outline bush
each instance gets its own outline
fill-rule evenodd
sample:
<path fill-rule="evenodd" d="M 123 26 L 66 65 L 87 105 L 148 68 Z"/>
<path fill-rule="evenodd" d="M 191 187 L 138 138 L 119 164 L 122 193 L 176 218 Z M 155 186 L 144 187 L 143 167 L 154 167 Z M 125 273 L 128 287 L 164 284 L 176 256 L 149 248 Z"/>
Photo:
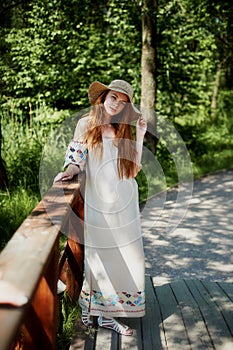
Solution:
<path fill-rule="evenodd" d="M 22 116 L 22 112 L 12 106 L 10 101 L 2 107 L 2 132 L 3 136 L 2 153 L 2 157 L 6 164 L 7 174 L 9 182 L 9 189 L 21 187 L 25 189 L 29 189 L 34 192 L 39 193 L 39 173 L 41 157 L 43 149 L 53 130 L 57 128 L 60 123 L 68 116 L 68 111 L 55 111 L 47 107 L 43 104 L 38 106 L 35 111 L 31 111 L 28 119 Z"/>
<path fill-rule="evenodd" d="M 3 106 L 1 114 L 3 139 L 2 146 L 2 156 L 6 165 L 9 186 L 6 192 L 0 192 L 0 203 L 1 207 L 0 220 L 0 230 L 1 232 L 0 245 L 1 250 L 15 231 L 36 205 L 40 199 L 39 176 L 40 165 L 43 148 L 54 129 L 56 129 L 61 121 L 67 117 L 68 111 L 55 111 L 48 109 L 44 104 L 36 109 L 28 120 L 22 117 L 22 113 L 12 106 L 9 102 Z"/>
<path fill-rule="evenodd" d="M 10 193 L 9 191 L 4 192 L 0 192 L 0 204 L 1 208 L 0 215 L 0 230 L 1 234 L 0 245 L 1 250 L 6 244 L 11 237 L 14 232 L 15 232 L 22 222 L 28 215 L 36 205 L 38 201 L 38 196 L 34 193 L 30 191 L 26 190 L 21 186 Z"/>

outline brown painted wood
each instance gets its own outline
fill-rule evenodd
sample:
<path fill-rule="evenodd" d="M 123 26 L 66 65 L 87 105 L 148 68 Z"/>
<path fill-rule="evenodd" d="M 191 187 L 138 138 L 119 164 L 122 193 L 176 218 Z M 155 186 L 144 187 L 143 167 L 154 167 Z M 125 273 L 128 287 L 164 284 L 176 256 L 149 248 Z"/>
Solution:
<path fill-rule="evenodd" d="M 51 254 L 51 258 L 46 269 L 45 275 L 41 279 L 34 296 L 33 300 L 22 329 L 22 333 L 24 334 L 24 350 L 37 350 L 42 349 L 47 350 L 55 350 L 56 338 L 56 331 L 58 327 L 58 323 L 59 303 L 57 293 L 57 280 L 58 272 L 59 250 L 59 240 L 57 239 L 55 246 Z"/>
<path fill-rule="evenodd" d="M 83 230 L 84 210 L 84 203 L 83 198 L 79 192 L 77 199 L 76 199 L 69 217 L 66 227 L 68 227 L 68 239 L 63 256 L 60 262 L 60 277 L 62 281 L 66 284 L 66 291 L 69 297 L 75 302 L 76 302 L 80 293 L 83 281 L 84 257 L 84 234 Z"/>
<path fill-rule="evenodd" d="M 4 305 L 0 305 L 0 338 L 1 350 L 8 350 L 13 347 L 17 348 L 20 342 L 24 344 L 24 349 L 55 349 L 56 332 L 58 324 L 58 316 L 59 310 L 57 296 L 57 281 L 59 273 L 58 265 L 59 263 L 59 237 L 65 223 L 69 222 L 69 217 L 72 209 L 81 211 L 83 205 L 83 201 L 76 205 L 76 201 L 80 199 L 80 185 L 76 179 L 71 182 L 61 183 L 56 183 L 52 187 L 41 201 L 21 225 L 0 255 L 0 270 L 3 275 L 3 279 L 13 284 L 24 291 L 29 300 L 28 305 L 21 308 L 16 308 Z M 76 241 L 70 250 L 75 252 L 80 266 L 82 265 L 82 256 Z M 75 290 L 77 294 L 77 288 Z"/>

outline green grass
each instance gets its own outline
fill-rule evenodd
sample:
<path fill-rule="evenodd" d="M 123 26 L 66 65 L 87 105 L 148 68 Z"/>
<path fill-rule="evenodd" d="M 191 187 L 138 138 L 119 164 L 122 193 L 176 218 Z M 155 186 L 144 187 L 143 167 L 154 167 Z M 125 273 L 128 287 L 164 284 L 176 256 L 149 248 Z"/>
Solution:
<path fill-rule="evenodd" d="M 73 303 L 70 299 L 65 293 L 60 302 L 61 304 L 60 316 L 61 318 L 61 328 L 60 332 L 57 337 L 57 350 L 64 350 L 69 349 L 70 343 L 72 338 L 75 325 L 78 319 L 80 319 L 81 315 L 81 310 L 78 304 L 79 303 Z"/>
<path fill-rule="evenodd" d="M 58 127 L 62 120 L 67 116 L 67 111 L 66 113 L 54 111 L 47 109 L 42 105 L 41 109 L 37 109 L 30 119 L 22 118 L 22 113 L 12 107 L 10 110 L 2 108 L 0 116 L 3 141 L 2 144 L 2 157 L 6 165 L 6 169 L 8 181 L 8 187 L 6 191 L 0 191 L 0 204 L 1 208 L 0 217 L 0 248 L 2 249 L 22 222 L 32 210 L 38 202 L 40 198 L 40 194 L 39 177 L 42 152 L 45 145 L 53 133 Z"/>
<path fill-rule="evenodd" d="M 36 205 L 38 202 L 38 196 L 34 193 L 28 190 L 26 190 L 22 187 L 20 187 L 11 192 L 7 191 L 0 191 L 0 205 L 1 209 L 0 214 L 0 230 L 1 234 L 0 247 L 2 249 L 22 222 L 28 215 Z"/>

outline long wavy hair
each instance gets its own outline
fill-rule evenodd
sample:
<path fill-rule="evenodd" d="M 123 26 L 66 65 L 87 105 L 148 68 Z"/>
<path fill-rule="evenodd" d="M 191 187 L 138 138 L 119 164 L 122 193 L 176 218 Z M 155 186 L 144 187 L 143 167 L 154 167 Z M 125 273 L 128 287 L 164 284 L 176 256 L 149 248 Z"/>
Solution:
<path fill-rule="evenodd" d="M 113 116 L 111 120 L 111 124 L 114 128 L 115 134 L 115 139 L 114 143 L 118 148 L 118 156 L 117 163 L 119 178 L 121 179 L 124 177 L 128 178 L 135 177 L 139 169 L 139 165 L 137 164 L 136 149 L 136 142 L 134 141 L 131 127 L 130 122 L 131 109 L 132 107 L 130 103 L 127 103 L 123 110 L 117 115 Z M 84 137 L 84 142 L 88 144 L 88 148 L 96 148 L 99 152 L 99 157 L 102 157 L 102 135 L 104 124 L 105 124 L 104 107 L 103 103 L 109 90 L 107 90 L 97 98 L 95 105 L 91 107 L 90 118 L 87 130 Z"/>

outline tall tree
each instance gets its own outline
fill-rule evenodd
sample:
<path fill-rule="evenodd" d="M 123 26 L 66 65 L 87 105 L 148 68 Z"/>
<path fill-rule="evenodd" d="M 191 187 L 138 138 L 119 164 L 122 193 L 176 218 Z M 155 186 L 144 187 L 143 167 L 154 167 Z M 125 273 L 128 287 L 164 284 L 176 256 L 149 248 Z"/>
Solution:
<path fill-rule="evenodd" d="M 155 153 L 157 141 L 156 137 L 154 136 L 156 132 L 156 121 L 155 110 L 156 106 L 157 86 L 156 82 L 157 70 L 156 43 L 156 32 L 157 4 L 157 0 L 144 0 L 142 8 L 142 43 L 141 66 L 141 109 L 147 120 L 148 121 L 149 131 L 146 136 L 152 152 Z"/>
<path fill-rule="evenodd" d="M 7 60 L 8 52 L 8 48 L 4 39 L 4 36 L 6 28 L 10 28 L 13 26 L 19 25 L 19 12 L 22 11 L 23 7 L 26 7 L 29 0 L 18 0 L 13 1 L 7 0 L 0 0 L 0 19 L 1 17 L 0 26 L 0 68 L 1 66 L 0 73 L 0 97 L 5 87 L 5 83 L 4 83 L 2 78 L 3 72 L 5 65 L 5 60 Z M 2 141 L 3 143 L 2 133 L 1 114 L 0 117 L 0 189 L 4 190 L 7 187 L 8 181 L 5 163 L 2 157 Z"/>
<path fill-rule="evenodd" d="M 209 1 L 211 0 L 206 0 L 207 8 L 210 15 L 211 20 L 210 25 L 210 30 L 215 37 L 217 49 L 216 59 L 217 58 L 215 78 L 211 105 L 212 111 L 212 120 L 215 120 L 216 118 L 218 107 L 218 103 L 220 100 L 221 90 L 233 90 L 233 25 L 232 21 L 233 13 L 233 6 L 232 1 L 228 0 L 217 0 Z"/>
<path fill-rule="evenodd" d="M 6 187 L 8 183 L 7 175 L 6 170 L 5 163 L 3 159 L 2 158 L 2 133 L 1 122 L 0 124 L 0 189 L 4 190 Z"/>

